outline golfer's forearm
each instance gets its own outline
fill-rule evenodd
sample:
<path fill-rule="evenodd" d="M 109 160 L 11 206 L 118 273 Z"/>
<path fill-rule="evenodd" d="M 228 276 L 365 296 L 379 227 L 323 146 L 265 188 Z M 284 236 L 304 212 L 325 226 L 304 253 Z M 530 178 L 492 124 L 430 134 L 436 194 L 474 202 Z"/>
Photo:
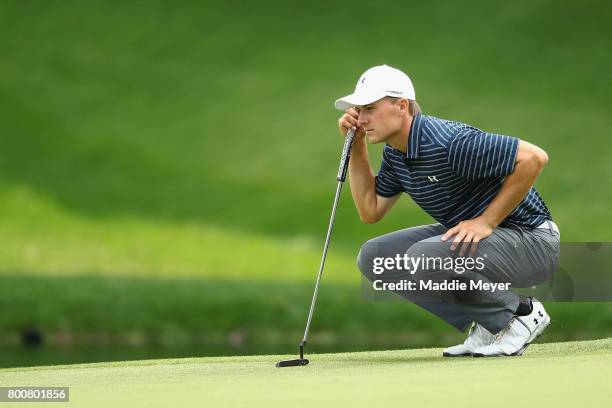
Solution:
<path fill-rule="evenodd" d="M 368 155 L 367 146 L 364 139 L 355 140 L 352 150 L 351 157 L 349 164 L 349 180 L 352 195 L 361 220 L 365 223 L 372 223 L 376 222 L 380 219 L 380 215 L 377 210 L 377 200 L 375 188 L 375 179 L 370 164 Z"/>
<path fill-rule="evenodd" d="M 535 156 L 531 156 L 516 163 L 514 171 L 505 179 L 499 192 L 481 216 L 493 228 L 497 227 L 516 207 L 528 193 L 546 163 L 541 159 Z"/>

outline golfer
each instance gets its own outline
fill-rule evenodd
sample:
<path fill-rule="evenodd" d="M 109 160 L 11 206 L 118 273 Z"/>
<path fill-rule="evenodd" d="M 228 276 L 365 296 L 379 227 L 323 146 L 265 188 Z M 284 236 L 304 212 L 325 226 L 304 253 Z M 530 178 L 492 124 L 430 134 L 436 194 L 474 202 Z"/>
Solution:
<path fill-rule="evenodd" d="M 384 65 L 370 68 L 358 79 L 354 93 L 338 99 L 334 107 L 345 112 L 338 121 L 340 133 L 344 136 L 350 128 L 356 131 L 349 168 L 350 189 L 359 215 L 364 224 L 376 223 L 384 217 L 404 192 L 437 223 L 403 229 L 370 240 L 363 245 L 358 256 L 358 264 L 364 276 L 373 282 L 385 276 L 376 273 L 373 267 L 375 259 L 392 258 L 401 255 L 413 258 L 455 259 L 462 257 L 484 256 L 483 268 L 460 273 L 451 268 L 436 266 L 409 271 L 398 268 L 388 274 L 386 279 L 397 282 L 402 280 L 443 282 L 477 280 L 489 284 L 486 288 L 511 287 L 505 290 L 396 290 L 400 294 L 463 332 L 469 329 L 465 343 L 444 350 L 443 356 L 500 356 L 519 355 L 549 326 L 550 318 L 541 302 L 515 293 L 512 287 L 528 287 L 546 281 L 558 267 L 560 234 L 547 207 L 533 185 L 548 160 L 547 154 L 539 147 L 514 137 L 485 132 L 469 125 L 423 114 L 416 101 L 414 88 L 409 76 L 397 69 Z M 380 170 L 374 175 L 368 159 L 366 137 L 370 143 L 385 143 Z"/>

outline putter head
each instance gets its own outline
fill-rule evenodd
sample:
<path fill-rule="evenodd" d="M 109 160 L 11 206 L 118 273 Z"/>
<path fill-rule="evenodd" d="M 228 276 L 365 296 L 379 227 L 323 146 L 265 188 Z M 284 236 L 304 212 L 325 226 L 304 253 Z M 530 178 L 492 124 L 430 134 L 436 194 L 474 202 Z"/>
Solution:
<path fill-rule="evenodd" d="M 276 367 L 284 367 L 299 366 L 303 366 L 308 364 L 310 360 L 302 358 L 297 358 L 299 359 L 281 361 L 277 363 L 276 362 Z"/>

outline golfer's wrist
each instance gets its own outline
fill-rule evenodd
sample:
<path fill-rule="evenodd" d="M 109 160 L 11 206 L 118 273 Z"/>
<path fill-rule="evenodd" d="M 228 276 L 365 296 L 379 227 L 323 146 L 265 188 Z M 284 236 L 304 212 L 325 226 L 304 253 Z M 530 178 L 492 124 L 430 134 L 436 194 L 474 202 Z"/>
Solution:
<path fill-rule="evenodd" d="M 352 151 L 368 149 L 365 141 L 365 136 L 360 136 L 356 135 L 352 146 Z"/>
<path fill-rule="evenodd" d="M 495 229 L 501 222 L 497 216 L 490 214 L 489 214 L 485 212 L 479 218 L 488 226 L 492 229 Z"/>

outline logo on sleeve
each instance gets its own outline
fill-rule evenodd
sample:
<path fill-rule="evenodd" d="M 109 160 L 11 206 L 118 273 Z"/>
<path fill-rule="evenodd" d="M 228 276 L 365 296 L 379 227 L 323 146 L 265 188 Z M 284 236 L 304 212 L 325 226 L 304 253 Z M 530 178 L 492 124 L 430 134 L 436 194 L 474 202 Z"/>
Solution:
<path fill-rule="evenodd" d="M 437 182 L 435 183 L 439 182 L 439 181 L 436 176 L 427 176 L 430 182 Z"/>

